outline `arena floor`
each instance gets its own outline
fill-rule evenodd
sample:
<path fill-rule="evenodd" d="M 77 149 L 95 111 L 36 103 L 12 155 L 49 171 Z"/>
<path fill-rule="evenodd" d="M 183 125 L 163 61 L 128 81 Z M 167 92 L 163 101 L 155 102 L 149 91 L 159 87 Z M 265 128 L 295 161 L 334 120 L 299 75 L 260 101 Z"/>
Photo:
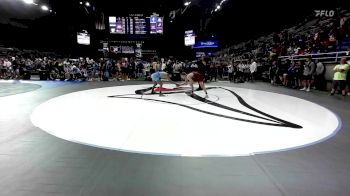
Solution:
<path fill-rule="evenodd" d="M 117 82 L 28 82 L 0 81 L 0 173 L 1 195 L 46 195 L 172 195 L 176 196 L 201 195 L 265 195 L 272 196 L 276 195 L 307 196 L 313 195 L 346 196 L 350 195 L 350 124 L 347 119 L 350 115 L 350 99 L 339 96 L 330 97 L 326 92 L 316 92 L 308 93 L 262 83 L 235 84 L 226 82 L 211 83 L 207 85 L 210 98 L 204 98 L 203 92 L 198 92 L 192 97 L 185 93 L 189 87 L 177 88 L 170 84 L 165 86 L 165 98 L 150 94 L 147 89 L 152 83 L 139 81 Z"/>

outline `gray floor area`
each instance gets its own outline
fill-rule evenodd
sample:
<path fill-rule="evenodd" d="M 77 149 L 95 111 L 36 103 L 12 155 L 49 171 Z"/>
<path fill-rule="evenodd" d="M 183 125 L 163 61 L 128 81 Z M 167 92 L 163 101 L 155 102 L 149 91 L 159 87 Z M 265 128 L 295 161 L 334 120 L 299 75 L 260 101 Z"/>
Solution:
<path fill-rule="evenodd" d="M 344 98 L 339 96 L 331 97 L 326 93 L 320 92 L 309 93 L 278 87 L 271 86 L 265 83 L 230 84 L 226 82 L 214 83 L 218 85 L 241 87 L 274 92 L 291 95 L 317 103 L 331 110 L 340 116 L 343 121 L 343 129 L 331 139 L 316 145 L 296 150 L 245 157 L 219 158 L 195 158 L 156 156 L 126 153 L 95 148 L 65 141 L 50 135 L 33 126 L 30 121 L 29 116 L 35 107 L 47 100 L 60 95 L 81 90 L 109 86 L 132 84 L 138 84 L 141 82 L 112 82 L 106 83 L 102 82 L 90 83 L 86 82 L 53 88 L 44 88 L 31 92 L 0 98 L 0 196 L 11 196 L 51 196 L 66 195 L 70 196 L 85 195 L 119 195 L 126 196 L 131 195 L 164 196 L 202 196 L 206 195 L 231 196 L 284 196 L 350 196 L 350 124 L 348 120 L 350 116 L 350 97 Z M 74 111 L 70 108 L 61 108 L 69 112 L 76 112 L 79 116 L 79 111 Z"/>
<path fill-rule="evenodd" d="M 36 90 L 40 88 L 42 86 L 35 84 L 30 84 L 14 82 L 10 82 L 12 83 L 0 83 L 0 97 L 8 96 L 17 94 L 24 93 Z"/>

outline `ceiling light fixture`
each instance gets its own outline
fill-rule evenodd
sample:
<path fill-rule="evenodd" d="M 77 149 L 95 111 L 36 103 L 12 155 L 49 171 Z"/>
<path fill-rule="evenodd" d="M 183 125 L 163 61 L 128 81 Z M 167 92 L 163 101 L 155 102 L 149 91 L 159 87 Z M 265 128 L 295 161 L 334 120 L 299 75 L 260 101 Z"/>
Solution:
<path fill-rule="evenodd" d="M 24 3 L 29 4 L 34 4 L 34 0 L 23 0 Z"/>
<path fill-rule="evenodd" d="M 42 5 L 41 8 L 43 11 L 49 11 L 49 10 L 48 6 L 44 5 Z"/>

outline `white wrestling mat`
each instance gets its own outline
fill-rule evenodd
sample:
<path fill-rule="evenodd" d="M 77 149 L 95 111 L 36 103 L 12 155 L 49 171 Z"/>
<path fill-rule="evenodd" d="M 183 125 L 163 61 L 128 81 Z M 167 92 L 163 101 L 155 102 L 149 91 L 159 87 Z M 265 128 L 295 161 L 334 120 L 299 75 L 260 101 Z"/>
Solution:
<path fill-rule="evenodd" d="M 98 147 L 129 152 L 163 155 L 184 156 L 242 156 L 293 149 L 310 145 L 323 141 L 334 135 L 341 128 L 341 122 L 334 113 L 325 108 L 311 102 L 290 96 L 248 89 L 208 86 L 209 99 L 204 98 L 204 91 L 197 91 L 193 97 L 186 93 L 190 87 L 177 88 L 169 84 L 164 88 L 165 97 L 160 97 L 156 94 L 150 94 L 150 85 L 121 86 L 81 91 L 57 97 L 46 102 L 37 107 L 30 117 L 34 125 L 55 136 L 70 141 Z"/>

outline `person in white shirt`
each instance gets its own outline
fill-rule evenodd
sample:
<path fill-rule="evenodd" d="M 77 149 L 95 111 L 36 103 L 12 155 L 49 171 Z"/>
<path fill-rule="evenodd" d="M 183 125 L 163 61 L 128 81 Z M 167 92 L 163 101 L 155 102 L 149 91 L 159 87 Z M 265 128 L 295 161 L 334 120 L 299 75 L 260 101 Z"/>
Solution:
<path fill-rule="evenodd" d="M 7 59 L 6 58 L 3 64 L 4 67 L 9 70 L 11 69 L 12 63 Z"/>
<path fill-rule="evenodd" d="M 7 77 L 11 77 L 12 67 L 12 63 L 7 59 L 5 59 L 3 63 L 4 72 L 3 74 L 5 78 Z"/>
<path fill-rule="evenodd" d="M 166 69 L 166 65 L 165 60 L 163 57 L 161 60 L 161 65 L 159 66 L 161 66 L 159 71 L 164 71 Z"/>
<path fill-rule="evenodd" d="M 143 71 L 144 71 L 143 75 L 147 77 L 151 76 L 150 75 L 151 64 L 147 62 L 144 63 L 144 67 Z"/>
<path fill-rule="evenodd" d="M 255 81 L 255 77 L 257 72 L 257 64 L 255 60 L 253 60 L 253 61 L 250 65 L 251 80 L 254 81 Z"/>

